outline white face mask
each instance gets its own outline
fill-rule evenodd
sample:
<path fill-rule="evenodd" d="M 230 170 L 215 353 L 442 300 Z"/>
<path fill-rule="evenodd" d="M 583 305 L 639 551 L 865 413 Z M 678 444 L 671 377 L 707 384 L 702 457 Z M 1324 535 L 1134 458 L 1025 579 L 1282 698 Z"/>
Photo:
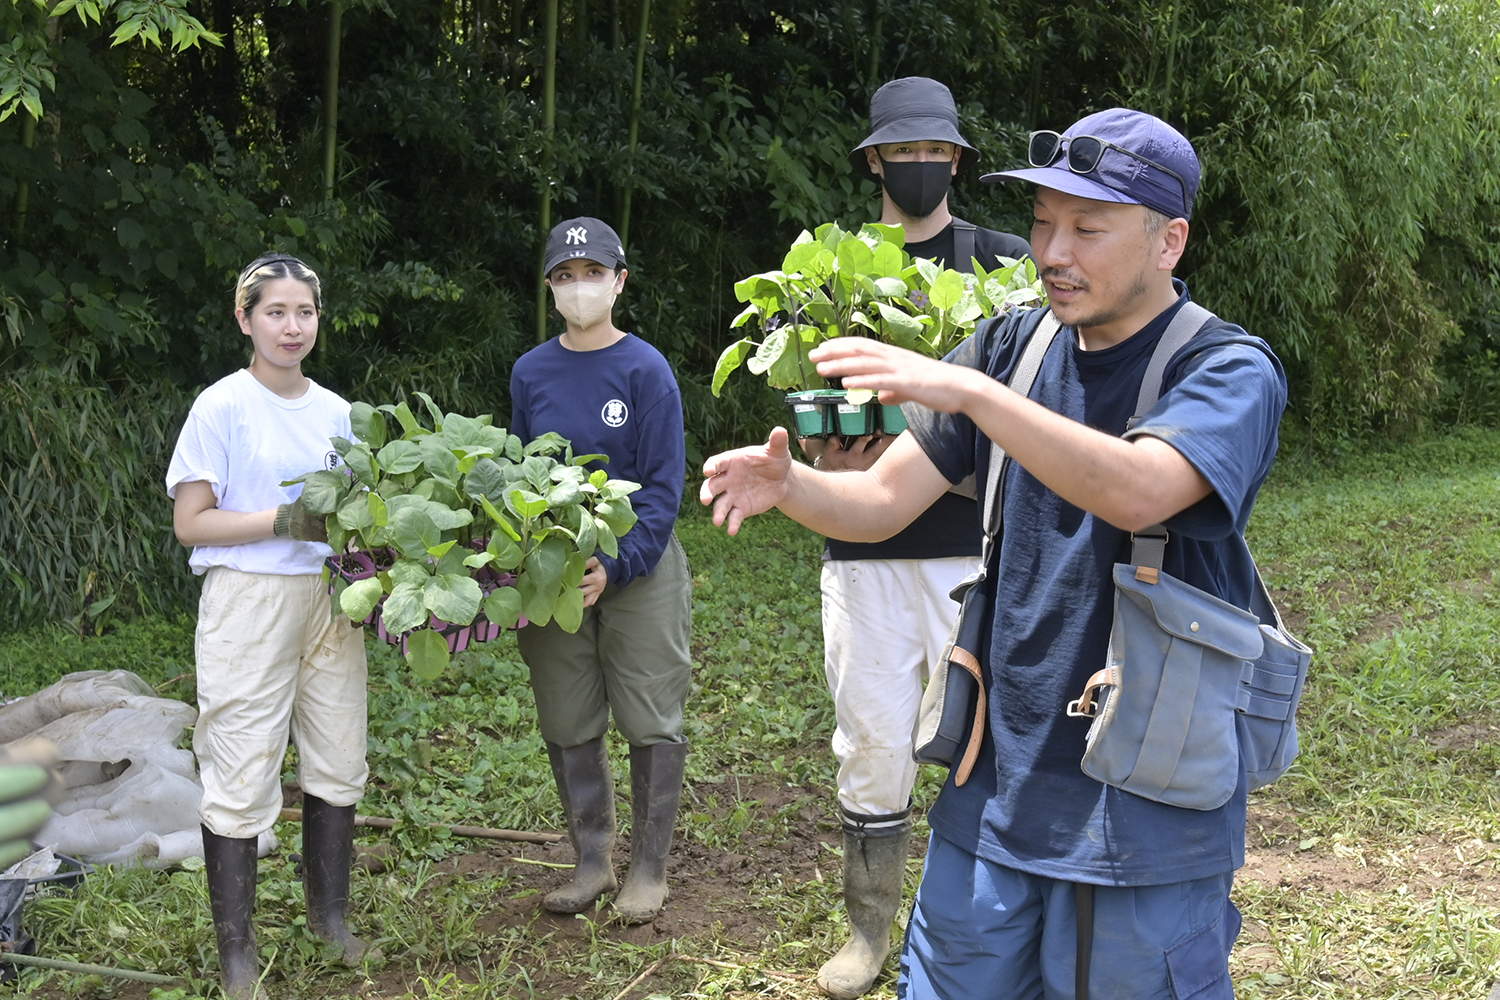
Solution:
<path fill-rule="evenodd" d="M 588 329 L 608 319 L 617 296 L 616 281 L 587 282 L 575 280 L 560 286 L 551 286 L 556 307 L 571 326 L 581 330 Z"/>

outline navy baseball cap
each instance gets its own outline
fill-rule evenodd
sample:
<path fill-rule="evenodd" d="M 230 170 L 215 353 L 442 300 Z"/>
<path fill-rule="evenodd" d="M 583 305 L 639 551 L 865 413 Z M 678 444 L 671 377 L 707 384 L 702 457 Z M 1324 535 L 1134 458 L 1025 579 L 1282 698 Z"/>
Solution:
<path fill-rule="evenodd" d="M 871 146 L 897 142 L 942 141 L 955 143 L 960 149 L 959 172 L 972 166 L 979 154 L 960 133 L 958 112 L 949 88 L 937 81 L 926 77 L 906 77 L 887 82 L 876 91 L 870 102 L 871 133 L 848 156 L 857 175 L 875 179 L 863 150 Z"/>
<path fill-rule="evenodd" d="M 594 217 L 578 217 L 561 222 L 550 231 L 545 252 L 543 274 L 550 274 L 553 269 L 566 260 L 583 258 L 594 261 L 613 269 L 625 266 L 625 253 L 619 237 L 609 225 Z"/>
<path fill-rule="evenodd" d="M 1063 133 L 1033 132 L 1029 153 L 1030 168 L 985 174 L 981 181 L 1022 180 L 1084 198 L 1109 202 L 1142 204 L 1169 217 L 1190 219 L 1200 177 L 1200 164 L 1188 139 L 1164 121 L 1147 113 L 1117 107 L 1085 117 Z"/>

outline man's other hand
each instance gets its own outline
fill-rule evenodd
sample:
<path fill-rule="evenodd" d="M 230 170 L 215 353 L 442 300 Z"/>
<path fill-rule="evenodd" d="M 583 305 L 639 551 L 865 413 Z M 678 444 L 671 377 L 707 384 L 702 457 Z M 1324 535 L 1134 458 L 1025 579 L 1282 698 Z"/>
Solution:
<path fill-rule="evenodd" d="M 973 391 L 991 380 L 983 372 L 931 358 L 868 338 L 846 337 L 823 342 L 808 355 L 824 378 L 840 378 L 845 389 L 865 388 L 878 391 L 882 404 L 892 405 L 912 400 L 939 412 L 955 413 L 963 410 Z"/>

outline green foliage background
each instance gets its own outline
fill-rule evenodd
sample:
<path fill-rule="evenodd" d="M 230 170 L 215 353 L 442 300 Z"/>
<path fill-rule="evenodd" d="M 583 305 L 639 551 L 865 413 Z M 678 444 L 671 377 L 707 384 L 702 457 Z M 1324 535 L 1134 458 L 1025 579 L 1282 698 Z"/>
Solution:
<path fill-rule="evenodd" d="M 1180 269 L 1201 302 L 1272 341 L 1293 375 L 1293 439 L 1337 452 L 1373 434 L 1410 434 L 1439 422 L 1500 420 L 1500 318 L 1496 277 L 1500 191 L 1500 9 L 1490 2 L 1104 2 L 877 0 L 658 0 L 649 13 L 638 149 L 627 142 L 639 0 L 394 0 L 349 4 L 343 15 L 336 180 L 330 196 L 321 171 L 329 5 L 199 1 L 182 8 L 222 40 L 181 49 L 110 43 L 119 25 L 53 17 L 29 1 L 0 4 L 0 81 L 31 80 L 45 112 L 38 121 L 22 106 L 0 126 L 0 478 L 1 626 L 89 612 L 175 607 L 190 590 L 159 483 L 178 425 L 197 390 L 245 361 L 229 309 L 235 271 L 267 246 L 302 254 L 324 277 L 329 307 L 310 375 L 349 397 L 383 402 L 422 389 L 453 411 L 508 413 L 508 369 L 533 340 L 540 190 L 550 184 L 553 220 L 586 213 L 617 221 L 632 184 L 631 282 L 620 318 L 669 356 L 684 387 L 691 457 L 759 434 L 780 415 L 777 399 L 754 379 L 734 380 L 722 401 L 707 392 L 715 357 L 732 340 L 733 280 L 774 265 L 800 227 L 873 218 L 876 189 L 847 166 L 874 86 L 897 75 L 933 75 L 952 87 L 985 170 L 1017 165 L 1029 128 L 1060 128 L 1089 111 L 1124 103 L 1164 116 L 1192 137 L 1205 166 L 1188 255 Z M 969 176 L 954 189 L 954 211 L 977 223 L 1026 234 L 1028 194 L 1018 186 L 985 187 Z M 543 27 L 549 2 L 559 13 L 555 135 L 543 130 Z"/>

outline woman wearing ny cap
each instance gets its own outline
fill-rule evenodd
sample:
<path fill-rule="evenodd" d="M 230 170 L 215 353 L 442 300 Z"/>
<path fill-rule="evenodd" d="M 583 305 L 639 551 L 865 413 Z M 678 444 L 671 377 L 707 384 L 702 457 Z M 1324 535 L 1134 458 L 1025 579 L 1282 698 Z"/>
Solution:
<path fill-rule="evenodd" d="M 665 870 L 677 813 L 688 745 L 683 730 L 683 713 L 690 682 L 691 583 L 687 560 L 673 530 L 681 500 L 686 460 L 680 392 L 667 362 L 654 346 L 612 324 L 612 307 L 627 278 L 623 248 L 616 233 L 598 218 L 582 217 L 559 223 L 549 235 L 544 265 L 556 308 L 566 321 L 566 331 L 519 358 L 511 374 L 512 431 L 527 440 L 552 431 L 571 441 L 575 453 L 608 456 L 592 465 L 643 487 L 630 498 L 640 520 L 620 541 L 618 557 L 591 557 L 584 580 L 585 612 L 578 632 L 570 635 L 555 624 L 526 626 L 517 633 L 535 695 L 539 721 L 577 857 L 572 880 L 543 899 L 546 910 L 577 914 L 617 887 L 612 857 L 615 828 L 614 790 L 604 738 L 611 717 L 630 745 L 632 828 L 630 869 L 613 907 L 625 923 L 647 923 L 659 913 L 668 893 Z"/>

